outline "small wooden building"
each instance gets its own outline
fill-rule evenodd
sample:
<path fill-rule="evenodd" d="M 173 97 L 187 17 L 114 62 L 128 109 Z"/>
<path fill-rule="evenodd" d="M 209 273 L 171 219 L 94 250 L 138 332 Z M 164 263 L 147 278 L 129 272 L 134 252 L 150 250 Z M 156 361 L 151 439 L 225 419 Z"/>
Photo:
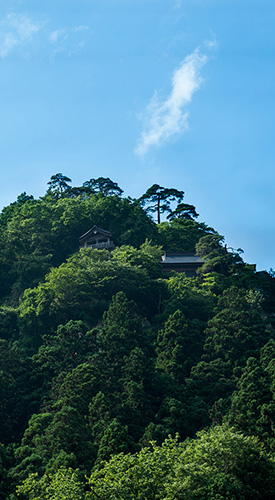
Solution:
<path fill-rule="evenodd" d="M 175 252 L 167 252 L 162 256 L 162 260 L 160 262 L 162 268 L 164 272 L 176 271 L 177 272 L 183 272 L 189 277 L 195 276 L 198 268 L 201 267 L 204 261 L 198 256 L 193 253 Z"/>
<path fill-rule="evenodd" d="M 95 225 L 89 230 L 85 233 L 79 238 L 80 246 L 82 248 L 86 248 L 103 249 L 112 250 L 115 246 L 112 240 L 112 235 L 110 232 L 100 228 Z"/>

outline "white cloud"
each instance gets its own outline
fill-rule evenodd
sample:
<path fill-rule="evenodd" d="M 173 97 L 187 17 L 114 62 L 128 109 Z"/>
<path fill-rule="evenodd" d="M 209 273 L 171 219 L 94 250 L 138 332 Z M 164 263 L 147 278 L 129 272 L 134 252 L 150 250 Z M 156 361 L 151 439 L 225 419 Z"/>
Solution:
<path fill-rule="evenodd" d="M 205 65 L 208 60 L 208 56 L 202 52 L 198 47 L 194 52 L 185 58 L 178 69 L 174 73 L 172 77 L 172 89 L 170 94 L 167 99 L 161 102 L 156 91 L 147 108 L 144 119 L 144 129 L 135 152 L 140 156 L 145 155 L 151 146 L 159 146 L 176 134 L 184 131 L 188 129 L 188 120 L 189 114 L 185 109 L 186 105 L 190 103 L 194 94 L 200 87 L 202 80 L 200 74 L 201 68 Z"/>
<path fill-rule="evenodd" d="M 87 26 L 81 25 L 72 28 L 66 27 L 57 29 L 53 31 L 48 35 L 48 39 L 54 47 L 51 53 L 51 59 L 53 59 L 56 55 L 61 53 L 66 54 L 70 56 L 80 49 L 85 45 L 86 41 L 84 37 L 84 32 L 91 29 Z"/>
<path fill-rule="evenodd" d="M 66 30 L 64 28 L 58 29 L 57 29 L 51 33 L 50 32 L 49 39 L 51 43 L 55 43 L 59 41 L 61 37 L 62 38 L 63 38 L 67 36 L 66 34 Z"/>
<path fill-rule="evenodd" d="M 3 58 L 7 57 L 14 48 L 31 40 L 33 36 L 40 30 L 40 25 L 36 23 L 29 17 L 25 15 L 17 14 L 9 14 L 0 24 L 0 57 Z"/>
<path fill-rule="evenodd" d="M 174 3 L 174 10 L 179 9 L 181 8 L 182 4 L 182 0 L 175 0 Z"/>
<path fill-rule="evenodd" d="M 205 48 L 211 50 L 214 49 L 218 49 L 219 45 L 216 39 L 214 37 L 213 40 L 209 40 L 204 42 L 204 47 L 207 47 Z"/>
<path fill-rule="evenodd" d="M 0 23 L 0 59 L 3 59 L 11 55 L 15 50 L 20 51 L 21 55 L 25 56 L 38 51 L 42 48 L 45 51 L 49 50 L 49 55 L 51 59 L 58 53 L 62 53 L 70 56 L 82 48 L 85 44 L 87 38 L 91 32 L 88 26 L 80 25 L 73 27 L 58 27 L 50 32 L 46 27 L 49 21 L 38 22 L 26 14 L 14 13 L 9 13 Z M 36 44 L 32 44 L 35 35 L 39 35 L 36 40 Z"/>
<path fill-rule="evenodd" d="M 85 25 L 81 25 L 79 26 L 75 28 L 74 27 L 74 31 L 84 31 L 89 30 L 89 27 Z"/>

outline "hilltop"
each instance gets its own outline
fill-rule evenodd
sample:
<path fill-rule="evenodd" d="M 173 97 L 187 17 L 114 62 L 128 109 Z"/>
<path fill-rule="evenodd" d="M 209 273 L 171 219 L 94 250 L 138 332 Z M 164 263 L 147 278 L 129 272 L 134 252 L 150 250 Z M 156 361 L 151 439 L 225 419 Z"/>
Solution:
<path fill-rule="evenodd" d="M 272 273 L 256 272 L 255 267 L 243 262 L 240 250 L 228 250 L 222 237 L 212 228 L 197 220 L 196 206 L 184 204 L 184 192 L 153 184 L 139 200 L 123 197 L 123 190 L 108 178 L 91 179 L 79 187 L 70 187 L 71 181 L 61 173 L 51 177 L 46 195 L 38 199 L 24 193 L 0 213 L 0 312 L 1 470 L 2 478 L 0 498 L 12 498 L 17 485 L 19 498 L 55 498 L 53 491 L 70 491 L 71 499 L 104 498 L 177 498 L 234 499 L 271 498 L 275 480 L 274 463 L 271 458 L 274 451 L 274 357 L 275 279 Z M 163 251 L 192 253 L 201 257 L 202 263 L 194 277 L 182 273 L 163 273 L 160 262 Z M 114 246 L 110 249 L 80 248 L 79 238 L 95 225 L 112 235 Z M 219 460 L 210 459 L 218 450 L 224 450 Z M 179 463 L 186 464 L 186 473 L 179 469 Z M 254 476 L 256 468 L 259 472 L 258 483 Z M 85 479 L 85 475 L 91 475 L 90 484 Z M 231 456 L 228 467 L 225 457 Z M 202 455 L 204 445 L 208 451 Z"/>

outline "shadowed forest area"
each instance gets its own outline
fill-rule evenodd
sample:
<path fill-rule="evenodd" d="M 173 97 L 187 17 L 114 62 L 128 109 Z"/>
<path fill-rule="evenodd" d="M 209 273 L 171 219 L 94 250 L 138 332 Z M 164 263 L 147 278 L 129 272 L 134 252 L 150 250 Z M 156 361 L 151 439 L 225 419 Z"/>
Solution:
<path fill-rule="evenodd" d="M 197 221 L 196 206 L 184 204 L 184 192 L 154 184 L 140 199 L 124 198 L 122 189 L 108 178 L 91 179 L 79 187 L 72 187 L 70 178 L 57 173 L 50 180 L 46 194 L 38 199 L 23 193 L 0 213 L 0 457 L 0 499 L 119 499 L 270 500 L 275 492 L 274 435 L 275 395 L 275 277 L 273 272 L 257 272 L 254 266 L 243 262 L 240 251 L 227 248 L 221 235 L 204 223 Z M 164 251 L 193 253 L 200 256 L 203 262 L 194 277 L 175 272 L 163 273 L 160 263 Z M 112 234 L 115 246 L 113 250 L 79 247 L 79 238 L 95 224 Z"/>

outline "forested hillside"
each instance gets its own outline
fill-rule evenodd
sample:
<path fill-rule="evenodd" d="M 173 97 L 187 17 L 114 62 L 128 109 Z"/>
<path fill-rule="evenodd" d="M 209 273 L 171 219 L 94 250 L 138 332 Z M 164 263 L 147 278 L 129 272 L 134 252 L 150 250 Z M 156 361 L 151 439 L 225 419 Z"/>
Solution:
<path fill-rule="evenodd" d="M 275 395 L 275 277 L 273 272 L 258 272 L 242 260 L 241 251 L 226 248 L 222 237 L 212 228 L 198 221 L 195 206 L 184 204 L 184 192 L 154 185 L 138 200 L 123 197 L 123 190 L 108 178 L 91 179 L 79 187 L 71 187 L 71 180 L 60 173 L 51 178 L 46 194 L 38 200 L 24 193 L 0 213 L 0 390 L 1 394 L 0 457 L 0 499 L 141 499 L 270 500 L 275 495 L 274 433 Z M 188 277 L 183 273 L 163 273 L 159 262 L 164 251 L 196 252 L 205 261 L 194 277 Z M 115 244 L 113 251 L 79 247 L 79 237 L 95 224 L 112 233 Z"/>

